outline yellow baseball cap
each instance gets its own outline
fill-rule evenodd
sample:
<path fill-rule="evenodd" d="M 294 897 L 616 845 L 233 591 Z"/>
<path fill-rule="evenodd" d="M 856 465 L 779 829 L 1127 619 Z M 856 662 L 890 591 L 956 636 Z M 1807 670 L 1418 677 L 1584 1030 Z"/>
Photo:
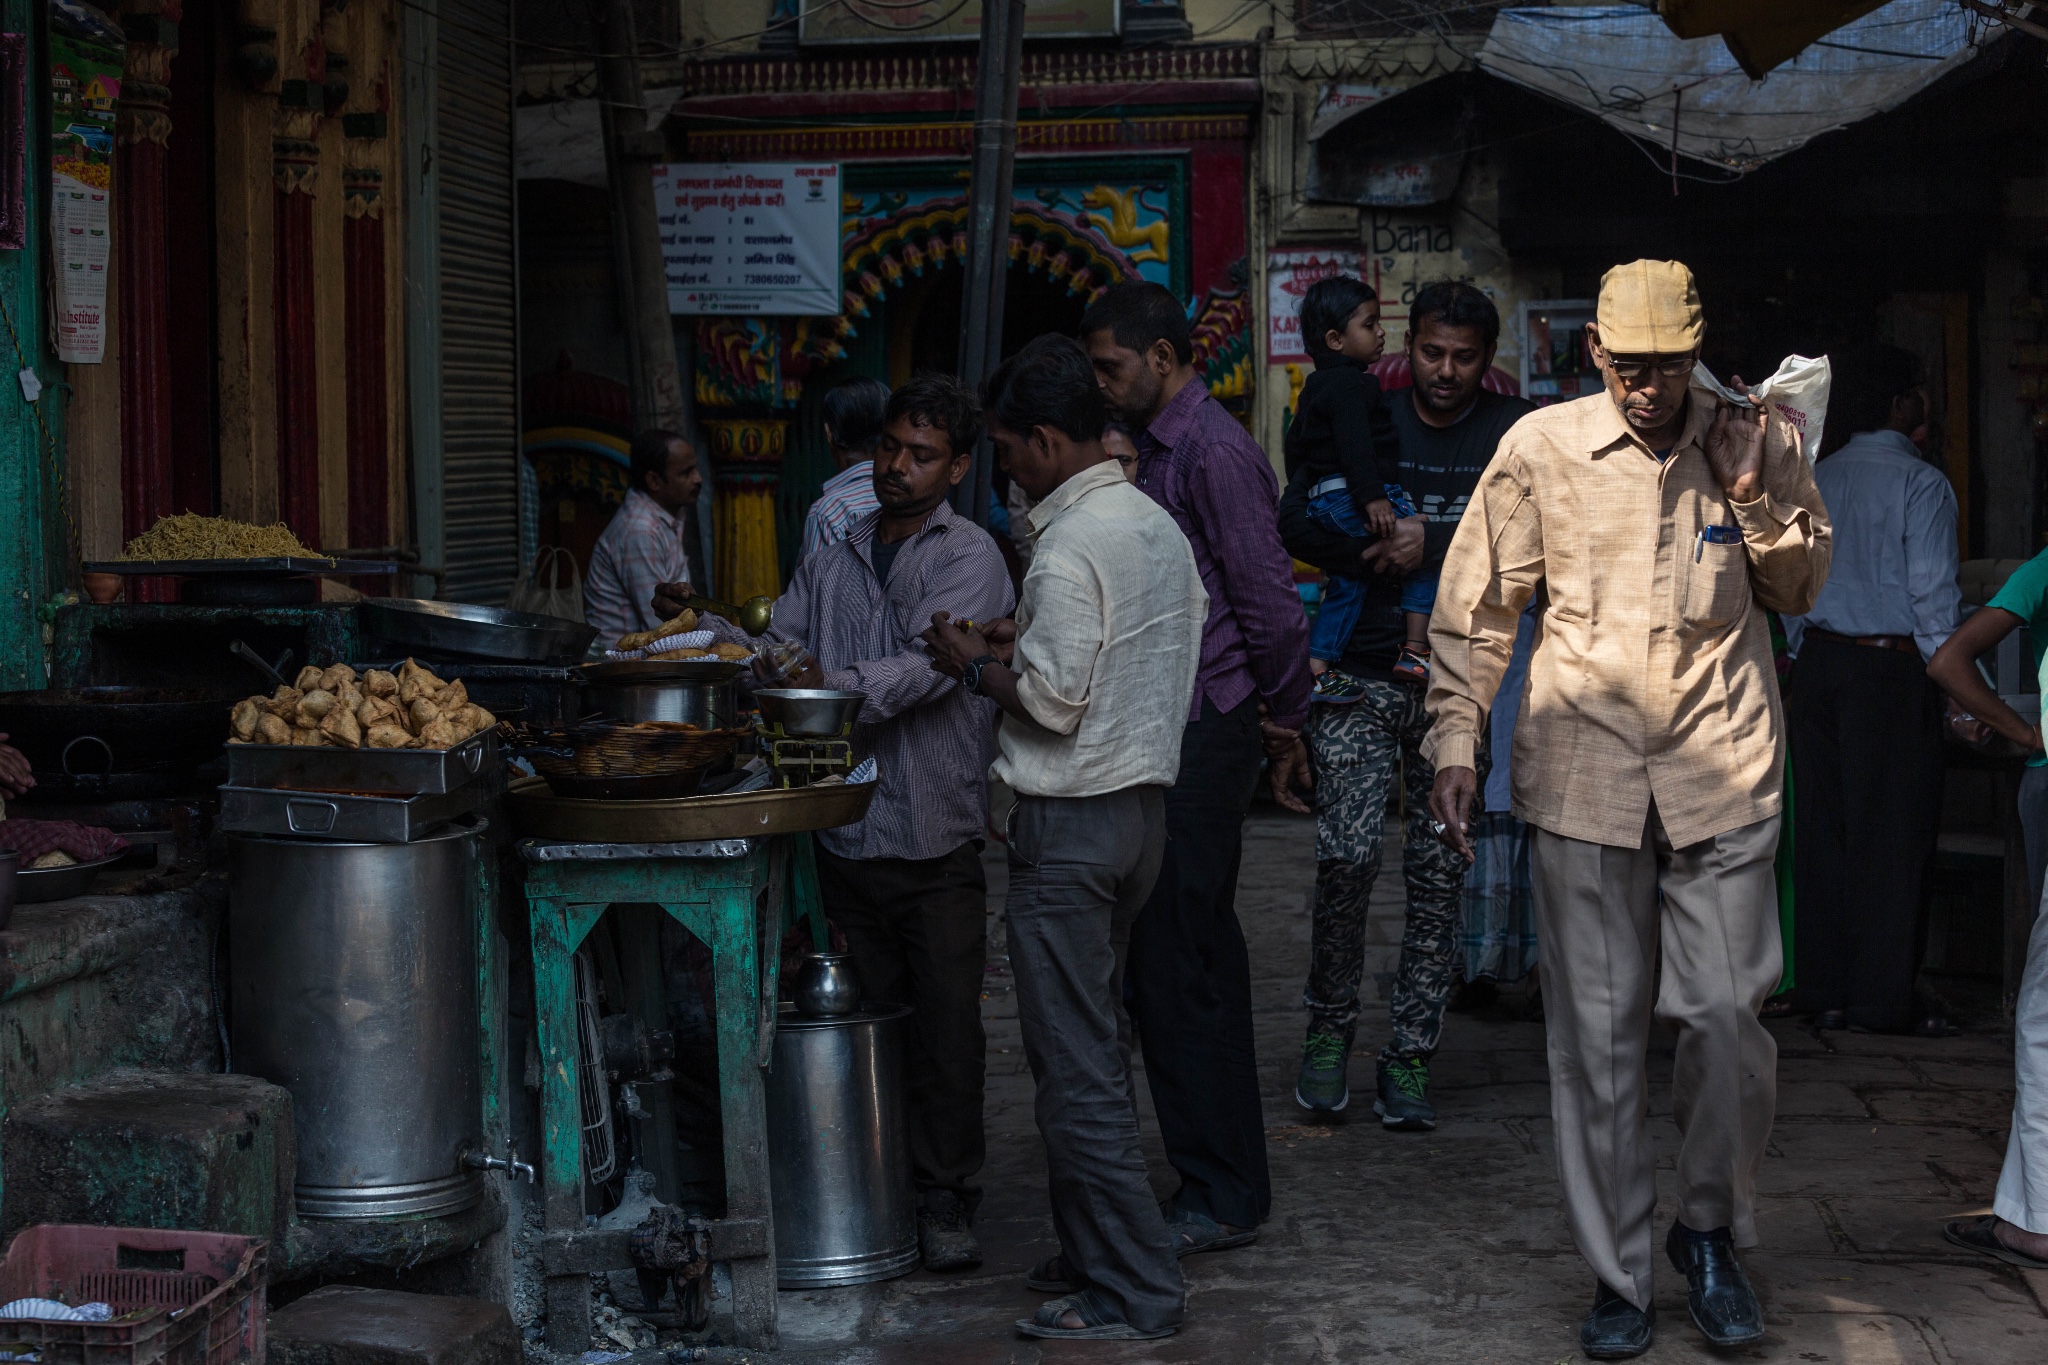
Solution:
<path fill-rule="evenodd" d="M 1603 276 L 1595 313 L 1602 345 L 1612 355 L 1687 355 L 1699 347 L 1705 326 L 1693 272 L 1681 262 L 1641 259 L 1611 269 Z"/>

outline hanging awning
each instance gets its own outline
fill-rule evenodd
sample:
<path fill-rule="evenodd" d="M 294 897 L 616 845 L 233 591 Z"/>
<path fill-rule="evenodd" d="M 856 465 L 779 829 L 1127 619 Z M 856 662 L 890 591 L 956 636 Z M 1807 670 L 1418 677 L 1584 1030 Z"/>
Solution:
<path fill-rule="evenodd" d="M 1679 39 L 1652 10 L 1610 5 L 1501 10 L 1478 58 L 1482 70 L 1588 112 L 1619 130 L 1663 149 L 1731 170 L 1748 170 L 1797 149 L 1818 136 L 1892 109 L 1968 61 L 1986 26 L 1951 0 L 1893 0 L 1808 46 L 1760 80 L 1753 80 L 1720 39 Z"/>

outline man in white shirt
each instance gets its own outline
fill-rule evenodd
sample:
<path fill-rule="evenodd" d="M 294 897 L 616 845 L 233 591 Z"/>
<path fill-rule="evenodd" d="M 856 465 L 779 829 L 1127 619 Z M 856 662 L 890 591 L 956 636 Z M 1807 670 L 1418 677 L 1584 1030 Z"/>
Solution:
<path fill-rule="evenodd" d="M 693 520 L 687 513 L 701 489 L 702 476 L 695 450 L 687 440 L 671 432 L 656 429 L 640 432 L 630 446 L 629 492 L 593 549 L 584 588 L 586 623 L 598 630 L 597 644 L 608 648 L 623 634 L 652 629 L 662 623 L 652 603 L 657 586 L 681 584 L 686 592 L 706 579 L 694 570 L 690 554 Z"/>
<path fill-rule="evenodd" d="M 986 635 L 937 614 L 926 638 L 934 666 L 996 702 L 1003 712 L 994 773 L 1018 795 L 1010 819 L 1007 918 L 1024 1045 L 1036 1082 L 1036 1114 L 1047 1152 L 1051 1210 L 1062 1251 L 1031 1270 L 1030 1287 L 1063 1293 L 1017 1327 L 1028 1336 L 1050 1339 L 1148 1339 L 1170 1335 L 1184 1316 L 1185 1292 L 1172 1239 L 1149 1186 L 1139 1139 L 1121 984 L 1131 926 L 1150 894 L 1165 851 L 1164 791 L 1177 778 L 1182 728 L 1193 691 L 1208 603 L 1189 544 L 1169 514 L 1129 483 L 1101 441 L 1108 414 L 1087 355 L 1071 338 L 1042 335 L 1005 363 L 988 381 L 983 399 L 988 435 L 1011 478 L 1038 502 L 1027 518 L 1036 547 L 1014 623 L 995 623 Z"/>
<path fill-rule="evenodd" d="M 1809 614 L 1785 622 L 1797 659 L 1787 705 L 1794 788 L 1795 998 L 1825 1028 L 1940 1034 L 1950 1031 L 1944 1020 L 1914 1010 L 1913 986 L 1924 873 L 1935 851 L 1942 789 L 1942 694 L 1924 666 L 1959 624 L 1957 501 L 1945 475 L 1922 458 L 1912 437 L 1927 421 L 1919 361 L 1898 347 L 1873 343 L 1831 358 L 1834 377 L 1826 429 L 1828 446 L 1814 476 L 1834 525 L 1835 549 L 1829 577 Z"/>
<path fill-rule="evenodd" d="M 823 483 L 818 496 L 807 511 L 799 559 L 848 538 L 857 523 L 880 506 L 873 487 L 873 460 L 882 437 L 890 391 L 886 385 L 870 377 L 858 377 L 840 382 L 824 394 L 821 404 L 824 434 L 839 471 Z"/>

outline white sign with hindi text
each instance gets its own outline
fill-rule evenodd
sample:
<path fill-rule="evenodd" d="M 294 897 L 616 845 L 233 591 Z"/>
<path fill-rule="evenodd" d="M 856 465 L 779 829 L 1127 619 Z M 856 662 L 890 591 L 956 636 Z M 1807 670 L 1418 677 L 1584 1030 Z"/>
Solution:
<path fill-rule="evenodd" d="M 654 166 L 655 199 L 672 314 L 837 315 L 842 311 L 840 176 L 839 165 L 673 163 Z"/>

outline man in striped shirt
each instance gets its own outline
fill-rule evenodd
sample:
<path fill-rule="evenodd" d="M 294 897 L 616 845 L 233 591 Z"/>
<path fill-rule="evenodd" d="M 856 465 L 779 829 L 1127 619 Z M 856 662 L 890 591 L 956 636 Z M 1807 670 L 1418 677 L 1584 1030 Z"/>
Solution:
<path fill-rule="evenodd" d="M 826 393 L 822 401 L 824 432 L 840 471 L 825 482 L 806 515 L 799 560 L 847 538 L 855 524 L 879 507 L 873 488 L 873 455 L 880 442 L 889 394 L 887 387 L 873 378 L 860 377 L 841 382 Z"/>
<path fill-rule="evenodd" d="M 981 1261 L 971 1225 L 985 1149 L 982 1115 L 985 1042 L 980 1009 L 986 933 L 986 887 L 979 851 L 987 821 L 986 774 L 994 754 L 993 705 L 932 668 L 920 636 L 938 610 L 979 621 L 1007 618 L 1015 605 L 1006 565 L 991 537 L 949 507 L 946 494 L 966 476 L 982 422 L 972 391 L 953 378 L 925 374 L 893 393 L 875 460 L 877 510 L 856 522 L 847 538 L 801 560 L 765 637 L 804 645 L 819 663 L 788 685 L 861 691 L 867 695 L 851 734 L 857 760 L 877 759 L 879 788 L 865 819 L 818 835 L 820 882 L 828 915 L 846 936 L 866 998 L 913 1006 L 907 1055 L 912 1165 L 924 1264 L 933 1270 L 968 1269 Z M 745 641 L 735 625 L 706 618 L 723 638 Z"/>

